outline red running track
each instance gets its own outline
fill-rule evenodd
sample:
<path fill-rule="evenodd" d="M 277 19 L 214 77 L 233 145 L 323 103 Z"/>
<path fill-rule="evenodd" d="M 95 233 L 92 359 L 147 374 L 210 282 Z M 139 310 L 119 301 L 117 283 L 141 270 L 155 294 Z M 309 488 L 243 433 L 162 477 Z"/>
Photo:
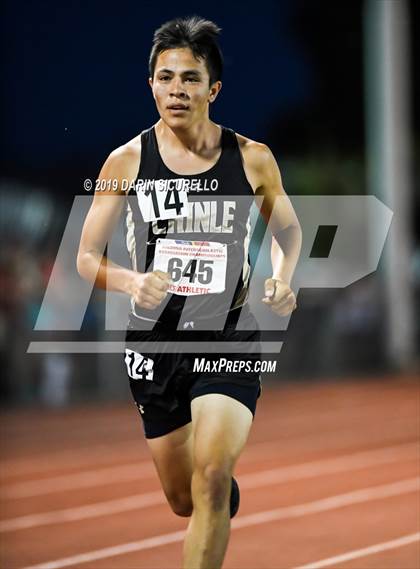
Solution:
<path fill-rule="evenodd" d="M 224 569 L 270 569 L 335 567 L 366 569 L 416 569 L 420 567 L 419 449 L 420 415 L 418 380 L 414 377 L 388 378 L 264 388 L 249 442 L 237 466 L 236 473 L 242 494 L 241 510 L 234 521 Z M 25 568 L 50 569 L 69 567 L 111 569 L 168 569 L 181 567 L 182 536 L 188 521 L 174 515 L 165 502 L 144 441 L 138 413 L 134 405 L 128 404 L 88 406 L 58 411 L 5 412 L 1 419 L 2 447 L 0 532 L 1 544 L 1 569 Z"/>

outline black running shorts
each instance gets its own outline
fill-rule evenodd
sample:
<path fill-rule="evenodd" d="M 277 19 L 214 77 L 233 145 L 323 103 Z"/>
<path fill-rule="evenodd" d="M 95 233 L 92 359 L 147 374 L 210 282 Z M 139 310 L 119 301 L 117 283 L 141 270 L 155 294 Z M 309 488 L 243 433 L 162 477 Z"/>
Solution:
<path fill-rule="evenodd" d="M 256 320 L 248 308 L 244 307 L 246 315 L 244 319 L 246 330 L 237 330 L 235 321 L 231 322 L 229 317 L 223 330 L 169 330 L 159 323 L 151 330 L 137 329 L 143 325 L 136 317 L 130 316 L 126 337 L 125 361 L 132 394 L 143 421 L 144 430 L 146 438 L 154 438 L 167 434 L 191 421 L 191 401 L 196 397 L 212 393 L 224 394 L 240 402 L 248 408 L 254 416 L 257 400 L 261 392 L 261 375 L 253 369 L 256 361 L 261 360 L 261 354 L 259 350 L 260 334 Z M 232 347 L 240 347 L 239 351 L 216 353 L 186 353 L 182 348 L 182 344 L 197 343 L 216 346 L 215 342 Z M 258 351 L 250 350 L 256 346 Z M 222 362 L 225 366 L 219 369 Z"/>

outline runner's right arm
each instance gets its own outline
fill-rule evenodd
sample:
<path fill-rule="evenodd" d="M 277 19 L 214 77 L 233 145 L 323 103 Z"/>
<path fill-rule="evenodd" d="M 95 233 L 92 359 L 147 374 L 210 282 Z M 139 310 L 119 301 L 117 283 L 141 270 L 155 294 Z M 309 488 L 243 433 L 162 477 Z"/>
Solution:
<path fill-rule="evenodd" d="M 155 309 L 166 296 L 169 283 L 169 275 L 160 271 L 155 271 L 148 273 L 140 273 L 123 267 L 113 262 L 104 255 L 105 248 L 110 239 L 126 203 L 125 191 L 121 190 L 124 179 L 129 184 L 136 179 L 140 158 L 139 145 L 128 144 L 112 152 L 104 164 L 98 179 L 108 181 L 111 189 L 117 179 L 119 189 L 95 192 L 92 204 L 86 218 L 82 232 L 77 259 L 77 268 L 80 275 L 100 288 L 126 293 L 133 297 L 136 303 L 146 309 Z"/>

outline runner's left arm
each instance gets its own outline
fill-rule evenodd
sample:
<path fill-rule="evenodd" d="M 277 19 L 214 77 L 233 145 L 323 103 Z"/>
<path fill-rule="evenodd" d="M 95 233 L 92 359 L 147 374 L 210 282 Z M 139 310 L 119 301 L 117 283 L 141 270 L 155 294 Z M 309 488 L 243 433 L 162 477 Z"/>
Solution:
<path fill-rule="evenodd" d="M 265 221 L 272 234 L 271 256 L 273 273 L 271 278 L 265 280 L 265 295 L 263 302 L 272 308 L 275 313 L 282 316 L 288 315 L 296 306 L 296 297 L 290 286 L 299 257 L 302 241 L 302 233 L 300 225 L 292 205 L 284 189 L 279 168 L 276 161 L 269 148 L 259 143 L 253 154 L 257 155 L 254 161 L 258 182 L 255 195 L 263 198 L 260 210 Z"/>

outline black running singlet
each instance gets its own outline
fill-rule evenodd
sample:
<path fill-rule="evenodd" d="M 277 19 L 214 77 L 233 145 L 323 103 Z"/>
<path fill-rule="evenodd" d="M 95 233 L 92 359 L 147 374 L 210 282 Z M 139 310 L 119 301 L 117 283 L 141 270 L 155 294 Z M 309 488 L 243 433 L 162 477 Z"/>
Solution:
<path fill-rule="evenodd" d="M 172 172 L 164 163 L 160 155 L 155 129 L 151 128 L 141 133 L 141 161 L 135 188 L 131 188 L 127 199 L 126 236 L 127 248 L 135 271 L 148 272 L 158 269 L 170 273 L 173 283 L 165 300 L 155 310 L 147 310 L 132 302 L 132 314 L 143 319 L 154 320 L 172 327 L 176 326 L 182 313 L 183 318 L 205 318 L 227 312 L 244 304 L 247 300 L 248 286 L 251 270 L 248 252 L 250 233 L 250 209 L 255 196 L 245 174 L 238 142 L 234 131 L 222 126 L 221 153 L 215 165 L 208 170 L 198 174 L 182 175 Z"/>

